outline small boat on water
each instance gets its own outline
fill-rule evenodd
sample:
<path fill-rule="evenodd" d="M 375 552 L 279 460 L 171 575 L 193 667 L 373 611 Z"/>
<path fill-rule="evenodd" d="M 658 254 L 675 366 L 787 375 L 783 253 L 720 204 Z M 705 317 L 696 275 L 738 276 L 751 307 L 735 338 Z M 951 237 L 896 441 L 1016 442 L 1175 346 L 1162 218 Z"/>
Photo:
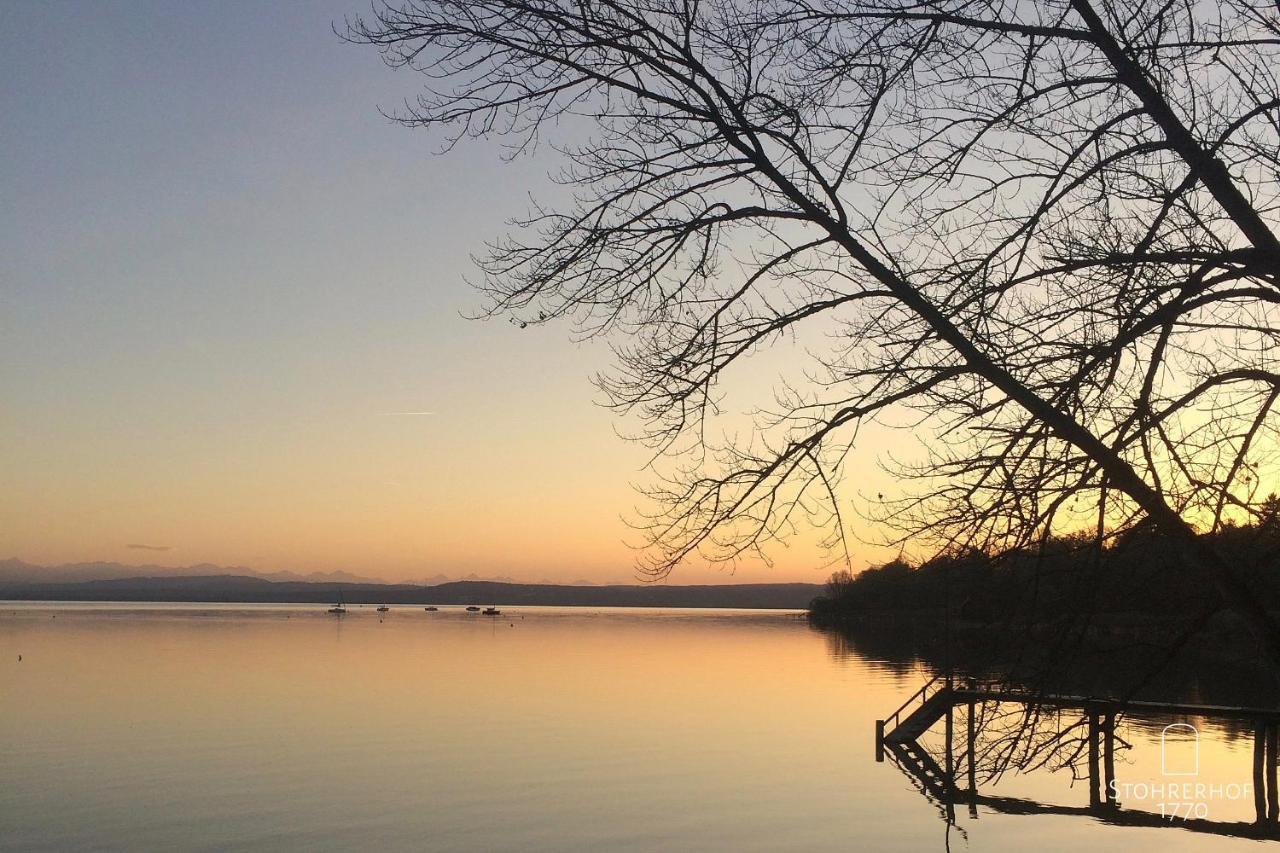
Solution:
<path fill-rule="evenodd" d="M 427 606 L 423 609 L 428 612 L 434 612 L 438 611 L 438 607 L 434 606 Z"/>
<path fill-rule="evenodd" d="M 327 611 L 330 614 L 341 616 L 345 614 L 347 611 L 344 605 L 341 590 L 339 590 L 337 603 Z"/>
<path fill-rule="evenodd" d="M 390 608 L 384 604 L 376 608 L 377 612 L 383 613 L 388 612 Z"/>
<path fill-rule="evenodd" d="M 501 615 L 501 611 L 494 606 L 490 606 L 492 607 L 487 608 L 482 611 L 483 615 L 497 616 Z"/>
<path fill-rule="evenodd" d="M 468 606 L 464 609 L 469 612 L 480 612 L 481 608 L 478 606 Z"/>

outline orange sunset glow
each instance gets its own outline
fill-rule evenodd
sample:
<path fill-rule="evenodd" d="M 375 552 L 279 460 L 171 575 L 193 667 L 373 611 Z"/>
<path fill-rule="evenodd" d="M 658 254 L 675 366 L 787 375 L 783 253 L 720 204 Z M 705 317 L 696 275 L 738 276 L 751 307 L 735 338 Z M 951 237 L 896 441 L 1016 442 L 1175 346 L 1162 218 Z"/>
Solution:
<path fill-rule="evenodd" d="M 0 37 L 0 655 L 0 853 L 474 853 L 1260 853 L 1280 846 L 1280 3 L 1272 0 L 136 0 L 7 2 Z"/>

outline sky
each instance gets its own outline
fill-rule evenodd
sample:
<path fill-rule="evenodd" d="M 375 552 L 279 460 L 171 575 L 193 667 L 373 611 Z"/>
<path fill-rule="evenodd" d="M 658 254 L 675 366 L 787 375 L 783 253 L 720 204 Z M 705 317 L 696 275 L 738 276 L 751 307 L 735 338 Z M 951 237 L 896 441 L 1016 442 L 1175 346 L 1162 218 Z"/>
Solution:
<path fill-rule="evenodd" d="M 261 570 L 346 571 L 391 580 L 475 574 L 538 581 L 632 582 L 635 534 L 625 525 L 648 452 L 617 437 L 628 426 L 602 407 L 590 377 L 609 362 L 602 343 L 575 343 L 564 325 L 532 328 L 464 318 L 483 303 L 466 281 L 475 272 L 469 257 L 528 207 L 528 193 L 546 186 L 547 165 L 535 158 L 504 165 L 493 145 L 466 145 L 444 157 L 433 156 L 433 138 L 388 122 L 378 111 L 418 91 L 413 74 L 388 70 L 372 49 L 344 44 L 331 29 L 361 4 L 320 0 L 282 3 L 19 3 L 7 5 L 0 53 L 0 391 L 0 556 L 41 563 L 111 560 L 128 563 L 245 565 Z M 822 581 L 830 569 L 803 543 L 776 555 L 776 566 L 742 565 L 734 574 L 695 565 L 676 572 L 670 582 Z"/>

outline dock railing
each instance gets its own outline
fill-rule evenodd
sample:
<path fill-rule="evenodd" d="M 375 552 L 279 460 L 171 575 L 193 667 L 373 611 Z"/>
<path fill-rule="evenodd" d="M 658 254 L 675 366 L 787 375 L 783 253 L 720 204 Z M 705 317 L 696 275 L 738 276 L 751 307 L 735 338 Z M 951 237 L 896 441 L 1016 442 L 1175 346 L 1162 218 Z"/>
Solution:
<path fill-rule="evenodd" d="M 942 673 L 932 678 L 923 685 L 887 717 L 876 721 L 876 761 L 881 763 L 884 759 L 884 737 L 887 732 L 892 732 L 902 721 L 903 714 L 917 705 L 922 705 L 928 701 L 940 691 L 950 686 L 950 679 Z"/>

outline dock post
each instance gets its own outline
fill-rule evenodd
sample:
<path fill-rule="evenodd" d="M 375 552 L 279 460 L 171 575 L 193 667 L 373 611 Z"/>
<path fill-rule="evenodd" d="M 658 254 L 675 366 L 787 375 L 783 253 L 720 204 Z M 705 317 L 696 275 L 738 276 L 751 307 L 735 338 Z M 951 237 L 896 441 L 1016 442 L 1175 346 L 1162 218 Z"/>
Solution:
<path fill-rule="evenodd" d="M 1276 723 L 1270 723 L 1267 727 L 1265 771 L 1266 775 L 1267 805 L 1267 816 L 1270 821 L 1276 821 L 1280 816 L 1280 801 L 1277 797 L 1277 761 L 1278 733 Z"/>
<path fill-rule="evenodd" d="M 1103 797 L 1106 804 L 1110 806 L 1115 806 L 1115 799 L 1114 732 L 1116 715 L 1114 709 L 1110 709 L 1105 713 L 1103 728 Z"/>
<path fill-rule="evenodd" d="M 953 720 L 953 712 L 954 706 L 948 705 L 945 717 L 945 770 L 947 777 L 947 785 L 949 789 L 954 788 L 955 768 L 954 759 L 953 736 L 954 725 Z"/>
<path fill-rule="evenodd" d="M 1101 803 L 1099 771 L 1099 716 L 1095 708 L 1089 706 L 1086 710 L 1087 720 L 1089 800 L 1090 807 L 1097 807 Z"/>
<path fill-rule="evenodd" d="M 1263 771 L 1266 749 L 1266 737 L 1267 723 L 1261 720 L 1255 721 L 1252 770 L 1254 801 L 1257 823 L 1265 822 L 1267 815 L 1265 796 L 1266 795 Z"/>
<path fill-rule="evenodd" d="M 955 766 L 953 737 L 954 729 L 954 705 L 949 696 L 945 717 L 945 776 L 946 808 L 949 821 L 954 822 L 955 818 L 954 804 L 955 798 Z"/>
<path fill-rule="evenodd" d="M 875 758 L 876 762 L 883 763 L 884 759 L 884 738 L 885 720 L 876 720 L 876 735 Z"/>
<path fill-rule="evenodd" d="M 977 819 L 976 744 L 975 732 L 976 726 L 975 716 L 976 712 L 976 704 L 973 700 L 967 704 L 967 739 L 966 758 L 969 793 L 969 814 L 971 818 Z"/>

